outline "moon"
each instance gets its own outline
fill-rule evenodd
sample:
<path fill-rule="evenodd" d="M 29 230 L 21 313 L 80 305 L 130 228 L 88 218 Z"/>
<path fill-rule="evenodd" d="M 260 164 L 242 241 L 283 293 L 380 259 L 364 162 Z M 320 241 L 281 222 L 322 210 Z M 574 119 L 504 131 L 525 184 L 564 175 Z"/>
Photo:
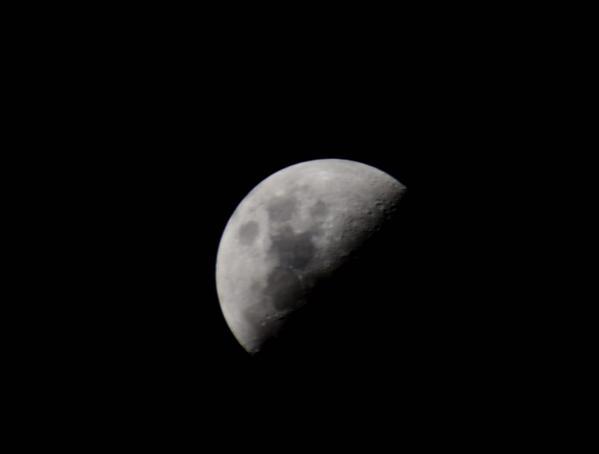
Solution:
<path fill-rule="evenodd" d="M 267 343 L 277 339 L 298 311 L 311 303 L 310 296 L 323 281 L 339 272 L 354 253 L 362 248 L 392 218 L 396 216 L 400 200 L 407 189 L 399 181 L 377 168 L 358 162 L 340 159 L 321 159 L 296 164 L 278 171 L 261 182 L 241 201 L 226 225 L 219 244 L 216 263 L 216 287 L 222 313 L 232 333 L 245 350 L 251 354 L 259 353 Z"/>

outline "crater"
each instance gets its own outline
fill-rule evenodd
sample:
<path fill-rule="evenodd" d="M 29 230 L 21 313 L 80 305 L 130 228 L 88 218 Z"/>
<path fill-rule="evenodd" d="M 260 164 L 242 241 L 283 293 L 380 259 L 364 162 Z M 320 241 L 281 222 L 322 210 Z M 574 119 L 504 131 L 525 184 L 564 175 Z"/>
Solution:
<path fill-rule="evenodd" d="M 240 227 L 238 232 L 240 241 L 243 245 L 249 245 L 253 244 L 257 237 L 259 232 L 259 228 L 258 223 L 254 221 L 249 222 L 245 223 Z"/>

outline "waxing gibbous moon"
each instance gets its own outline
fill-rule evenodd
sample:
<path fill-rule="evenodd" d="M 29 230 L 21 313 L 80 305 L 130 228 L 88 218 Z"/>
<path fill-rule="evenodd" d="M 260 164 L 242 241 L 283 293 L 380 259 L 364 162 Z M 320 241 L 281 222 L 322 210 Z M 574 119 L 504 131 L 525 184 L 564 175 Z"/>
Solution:
<path fill-rule="evenodd" d="M 251 354 L 259 353 L 265 344 L 277 338 L 297 311 L 310 303 L 310 295 L 322 281 L 339 271 L 355 251 L 359 249 L 394 216 L 406 188 L 394 178 L 380 170 L 359 162 L 339 159 L 323 159 L 304 162 L 282 169 L 262 181 L 241 201 L 225 227 L 217 253 L 216 270 L 217 293 L 225 320 L 239 343 Z"/>

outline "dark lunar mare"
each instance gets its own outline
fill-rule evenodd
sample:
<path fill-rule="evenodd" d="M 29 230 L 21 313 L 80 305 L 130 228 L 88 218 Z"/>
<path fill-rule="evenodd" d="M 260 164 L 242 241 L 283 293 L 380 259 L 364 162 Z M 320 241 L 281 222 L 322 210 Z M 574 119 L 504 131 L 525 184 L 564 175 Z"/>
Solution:
<path fill-rule="evenodd" d="M 240 240 L 242 245 L 249 246 L 253 244 L 258 235 L 259 231 L 259 226 L 257 222 L 253 221 L 249 221 L 241 226 L 238 232 Z"/>
<path fill-rule="evenodd" d="M 271 234 L 271 246 L 268 252 L 281 266 L 296 270 L 304 270 L 315 255 L 316 249 L 313 239 L 319 233 L 319 229 L 315 228 L 306 232 L 300 233 L 295 233 L 290 227 L 285 226 L 278 232 Z"/>
<path fill-rule="evenodd" d="M 314 223 L 313 227 L 305 232 L 297 233 L 285 222 L 290 220 L 297 208 L 296 197 L 291 196 L 276 199 L 267 207 L 270 223 L 270 238 L 271 246 L 267 252 L 276 265 L 266 279 L 267 284 L 263 294 L 269 298 L 274 308 L 278 311 L 288 311 L 295 310 L 304 304 L 306 289 L 301 279 L 300 275 L 312 261 L 316 253 L 315 237 L 321 235 L 320 219 L 329 211 L 325 204 L 320 200 L 310 208 L 310 213 L 313 217 Z"/>

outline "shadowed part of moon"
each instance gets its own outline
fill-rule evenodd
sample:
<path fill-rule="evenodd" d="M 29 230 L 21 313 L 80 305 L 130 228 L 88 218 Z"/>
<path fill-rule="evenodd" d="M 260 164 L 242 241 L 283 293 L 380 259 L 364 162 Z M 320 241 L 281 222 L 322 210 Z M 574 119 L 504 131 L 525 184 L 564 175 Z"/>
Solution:
<path fill-rule="evenodd" d="M 259 231 L 259 227 L 256 221 L 251 221 L 242 225 L 239 229 L 239 238 L 242 244 L 247 245 L 251 245 L 255 240 Z"/>

